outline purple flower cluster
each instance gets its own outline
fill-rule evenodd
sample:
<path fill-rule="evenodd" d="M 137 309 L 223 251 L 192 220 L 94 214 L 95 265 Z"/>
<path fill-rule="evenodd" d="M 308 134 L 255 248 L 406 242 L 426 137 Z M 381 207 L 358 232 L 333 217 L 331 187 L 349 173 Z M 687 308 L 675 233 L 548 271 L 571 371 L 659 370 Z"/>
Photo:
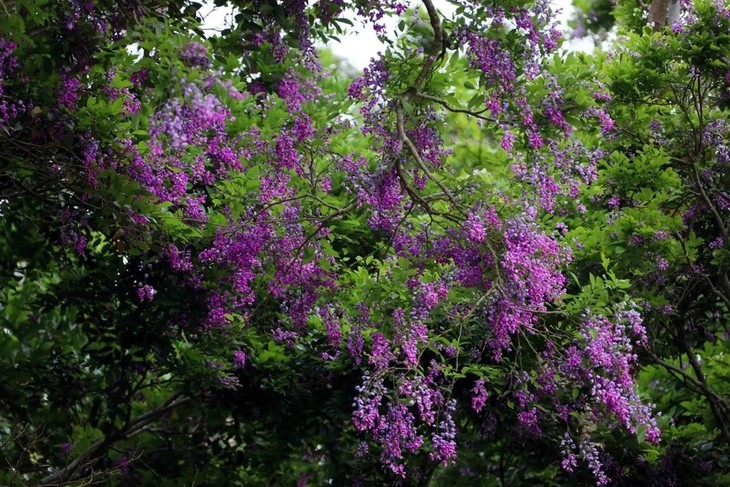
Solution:
<path fill-rule="evenodd" d="M 69 74 L 71 73 L 65 73 L 61 76 L 58 97 L 58 104 L 67 109 L 72 110 L 77 107 L 79 96 L 79 91 L 81 83 L 77 77 Z"/>
<path fill-rule="evenodd" d="M 407 8 L 408 2 L 403 2 L 396 0 L 375 1 L 369 0 L 365 2 L 358 2 L 357 12 L 358 16 L 362 18 L 363 22 L 367 21 L 371 23 L 376 32 L 384 32 L 385 26 L 381 21 L 383 17 L 392 12 L 399 16 L 403 14 Z"/>
<path fill-rule="evenodd" d="M 19 62 L 17 58 L 14 54 L 17 46 L 14 42 L 0 38 L 0 128 L 4 126 L 22 114 L 26 108 L 26 104 L 22 101 L 14 98 L 6 93 L 6 80 L 16 73 L 19 67 Z"/>
<path fill-rule="evenodd" d="M 390 342 L 380 333 L 375 333 L 372 338 L 372 347 L 369 362 L 377 373 L 387 368 L 391 361 L 395 359 L 395 357 L 391 350 Z"/>
<path fill-rule="evenodd" d="M 719 165 L 727 165 L 730 161 L 730 147 L 728 143 L 728 136 L 730 136 L 730 124 L 726 121 L 722 119 L 718 119 L 708 123 L 705 127 L 703 135 L 703 142 L 714 151 L 716 160 Z"/>
<path fill-rule="evenodd" d="M 517 418 L 518 425 L 523 429 L 521 430 L 534 437 L 541 437 L 542 431 L 539 425 L 539 418 L 537 409 L 533 407 L 527 410 L 518 413 Z"/>
<path fill-rule="evenodd" d="M 247 358 L 247 354 L 241 350 L 237 350 L 233 352 L 233 362 L 236 367 L 240 369 L 242 369 L 246 366 Z"/>
<path fill-rule="evenodd" d="M 589 116 L 595 117 L 598 119 L 601 129 L 601 133 L 605 135 L 609 134 L 613 130 L 615 123 L 613 119 L 602 109 L 591 107 L 586 111 L 586 115 Z"/>
<path fill-rule="evenodd" d="M 184 64 L 190 67 L 198 67 L 204 69 L 211 67 L 211 62 L 208 56 L 208 51 L 206 46 L 198 42 L 191 41 L 180 48 L 180 58 Z"/>
<path fill-rule="evenodd" d="M 0 38 L 0 79 L 3 79 L 14 72 L 19 66 L 18 59 L 13 54 L 17 47 L 17 46 L 14 42 L 5 40 Z M 0 82 L 0 95 L 3 95 L 3 88 Z"/>
<path fill-rule="evenodd" d="M 395 170 L 382 168 L 384 170 L 371 173 L 359 174 L 357 178 L 351 178 L 354 187 L 357 191 L 359 202 L 370 206 L 371 212 L 369 223 L 372 228 L 390 232 L 394 231 L 402 215 L 403 190 Z"/>
<path fill-rule="evenodd" d="M 110 102 L 115 101 L 120 98 L 123 100 L 122 115 L 125 116 L 130 116 L 138 113 L 141 108 L 142 104 L 137 95 L 128 88 L 115 88 L 108 86 L 103 88 L 103 92 L 108 98 Z M 110 81 L 114 80 L 115 73 L 111 71 L 108 75 Z"/>
<path fill-rule="evenodd" d="M 432 438 L 433 451 L 429 454 L 429 458 L 433 461 L 437 461 L 446 466 L 454 463 L 457 455 L 456 446 L 456 428 L 453 417 L 456 407 L 456 403 L 453 399 L 447 402 L 447 406 L 444 412 L 444 417 L 440 423 L 437 431 L 433 433 Z"/>
<path fill-rule="evenodd" d="M 148 301 L 152 301 L 156 292 L 154 288 L 150 285 L 146 284 L 139 287 L 137 291 L 138 298 L 140 302 Z"/>
<path fill-rule="evenodd" d="M 152 142 L 158 148 L 158 152 L 162 153 L 162 145 L 166 140 L 173 150 L 183 150 L 189 145 L 196 145 L 206 143 L 208 134 L 220 134 L 224 132 L 226 120 L 230 117 L 230 111 L 223 105 L 218 97 L 210 93 L 204 93 L 197 84 L 183 82 L 183 100 L 172 97 L 152 119 L 150 134 Z"/>
<path fill-rule="evenodd" d="M 381 447 L 381 462 L 395 474 L 406 477 L 404 453 L 415 453 L 425 445 L 425 436 L 420 431 L 425 428 L 431 431 L 430 451 L 429 456 L 431 460 L 447 464 L 452 463 L 456 457 L 456 426 L 453 418 L 456 408 L 456 401 L 446 400 L 439 385 L 440 379 L 438 368 L 432 368 L 427 375 L 408 378 L 402 375 L 396 379 L 400 385 L 396 390 L 397 397 L 388 397 L 382 371 L 373 377 L 368 371 L 364 372 L 362 385 L 356 388 L 358 393 L 354 403 L 353 424 L 358 431 L 371 433 L 373 440 Z"/>
<path fill-rule="evenodd" d="M 568 472 L 573 472 L 577 465 L 577 457 L 575 452 L 577 448 L 573 439 L 566 431 L 560 444 L 561 448 L 561 453 L 563 457 L 561 464 L 563 469 Z"/>
<path fill-rule="evenodd" d="M 643 403 L 638 395 L 632 373 L 637 360 L 633 347 L 644 345 L 647 340 L 641 317 L 632 307 L 617 308 L 612 321 L 602 315 L 586 314 L 580 329 L 581 338 L 560 355 L 553 349 L 545 353 L 549 365 L 539 380 L 542 392 L 553 401 L 555 409 L 567 412 L 574 408 L 591 421 L 612 428 L 620 426 L 634 434 L 642 427 L 648 442 L 659 443 L 660 432 L 652 411 L 652 405 Z M 591 469 L 599 485 L 605 485 L 608 480 L 601 466 L 600 455 L 596 445 L 588 439 L 583 439 L 578 448 L 567 433 L 561 445 L 563 449 L 563 468 L 571 472 L 576 466 L 577 455 L 583 458 Z M 566 404 L 560 404 L 560 389 L 573 398 Z M 568 391 L 578 391 L 577 395 Z M 570 420 L 567 414 L 565 420 Z"/>
<path fill-rule="evenodd" d="M 472 390 L 471 407 L 475 412 L 480 413 L 485 406 L 488 398 L 488 394 L 485 387 L 485 380 L 481 378 L 476 381 L 477 382 Z"/>
<path fill-rule="evenodd" d="M 589 440 L 586 439 L 581 442 L 579 447 L 580 455 L 587 464 L 595 478 L 597 485 L 602 486 L 608 485 L 609 480 L 604 471 L 602 464 L 599 450 L 597 445 Z"/>
<path fill-rule="evenodd" d="M 215 263 L 218 267 L 226 270 L 226 280 L 230 287 L 230 291 L 213 292 L 209 300 L 209 309 L 207 326 L 224 326 L 227 322 L 225 316 L 231 304 L 235 309 L 243 309 L 254 302 L 255 296 L 251 284 L 256 275 L 257 270 L 261 268 L 261 262 L 258 256 L 271 237 L 271 230 L 265 226 L 256 226 L 236 231 L 235 227 L 219 231 L 210 247 L 200 253 L 199 258 L 203 264 Z"/>
<path fill-rule="evenodd" d="M 554 301 L 563 294 L 565 279 L 560 268 L 571 259 L 569 250 L 541 231 L 526 213 L 523 217 L 506 220 L 504 236 L 505 251 L 500 264 L 502 280 L 501 284 L 502 294 L 490 310 L 490 324 L 492 335 L 490 343 L 495 359 L 499 359 L 503 350 L 510 348 L 512 336 L 522 330 L 530 332 L 537 319 L 538 313 L 547 309 L 546 305 Z"/>
<path fill-rule="evenodd" d="M 61 451 L 63 456 L 66 457 L 70 456 L 73 451 L 74 447 L 74 445 L 66 440 L 61 446 Z"/>

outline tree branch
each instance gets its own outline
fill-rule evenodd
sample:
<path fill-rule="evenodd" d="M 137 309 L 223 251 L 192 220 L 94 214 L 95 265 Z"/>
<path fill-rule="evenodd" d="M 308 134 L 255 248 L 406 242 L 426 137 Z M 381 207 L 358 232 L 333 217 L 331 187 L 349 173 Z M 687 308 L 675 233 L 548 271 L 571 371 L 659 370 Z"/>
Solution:
<path fill-rule="evenodd" d="M 683 323 L 678 328 L 678 344 L 681 352 L 686 355 L 696 377 L 696 382 L 702 390 L 708 402 L 713 414 L 718 422 L 726 444 L 730 447 L 730 428 L 728 424 L 728 416 L 730 412 L 730 406 L 722 397 L 718 395 L 708 386 L 706 378 L 702 370 L 699 362 L 690 347 L 686 337 Z"/>
<path fill-rule="evenodd" d="M 418 166 L 426 175 L 430 179 L 436 184 L 447 197 L 454 206 L 456 210 L 459 210 L 459 204 L 454 197 L 448 190 L 442 182 L 433 176 L 423 161 L 417 148 L 415 145 L 405 132 L 403 110 L 402 106 L 399 102 L 396 106 L 397 128 L 399 137 L 404 144 L 408 147 L 409 151 L 414 158 Z"/>
<path fill-rule="evenodd" d="M 661 31 L 663 28 L 666 22 L 668 11 L 668 6 L 669 0 L 653 0 L 649 9 L 648 22 L 655 31 Z"/>
<path fill-rule="evenodd" d="M 425 6 L 428 14 L 431 26 L 434 32 L 434 41 L 427 57 L 426 61 L 423 65 L 414 85 L 416 92 L 425 81 L 431 70 L 437 58 L 442 55 L 445 48 L 443 29 L 438 13 L 431 0 L 422 0 Z"/>
<path fill-rule="evenodd" d="M 190 398 L 178 393 L 171 397 L 161 405 L 129 422 L 124 430 L 96 442 L 62 469 L 55 472 L 45 477 L 38 482 L 37 486 L 46 486 L 63 485 L 69 480 L 84 466 L 100 456 L 114 443 L 121 440 L 130 438 L 144 431 L 145 427 L 176 407 L 182 404 L 189 402 Z"/>
<path fill-rule="evenodd" d="M 705 191 L 697 168 L 697 164 L 693 162 L 692 166 L 693 172 L 698 189 L 704 201 L 708 206 L 714 218 L 716 223 L 724 238 L 727 239 L 728 237 L 727 229 L 719 213 L 714 205 Z"/>
<path fill-rule="evenodd" d="M 499 123 L 499 120 L 494 118 L 481 115 L 486 109 L 479 112 L 472 111 L 467 109 L 456 108 L 451 106 L 444 100 L 440 98 L 430 95 L 423 93 L 419 92 L 415 94 L 417 97 L 432 101 L 441 105 L 447 110 L 451 112 L 458 113 L 464 113 L 479 119 L 493 123 Z"/>

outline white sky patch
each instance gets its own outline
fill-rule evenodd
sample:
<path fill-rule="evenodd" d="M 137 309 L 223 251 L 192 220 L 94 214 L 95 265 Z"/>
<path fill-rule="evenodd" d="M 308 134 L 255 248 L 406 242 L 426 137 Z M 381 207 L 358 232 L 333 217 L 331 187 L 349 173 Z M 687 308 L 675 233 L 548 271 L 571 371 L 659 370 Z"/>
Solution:
<path fill-rule="evenodd" d="M 361 70 L 369 64 L 371 59 L 384 50 L 386 46 L 378 39 L 371 25 L 362 26 L 360 22 L 352 18 L 354 26 L 348 28 L 345 34 L 338 36 L 341 42 L 333 41 L 326 46 L 337 56 L 347 60 L 356 70 Z M 233 21 L 232 9 L 215 7 L 211 0 L 207 0 L 200 12 L 204 19 L 203 28 L 208 34 L 212 35 L 231 25 Z M 552 0 L 553 8 L 561 11 L 558 18 L 563 27 L 563 31 L 567 31 L 567 22 L 574 10 L 571 0 Z M 578 51 L 589 52 L 593 50 L 594 44 L 590 36 L 582 39 L 567 39 L 563 44 L 562 49 L 569 51 Z M 443 15 L 450 16 L 455 10 L 455 6 L 445 0 L 433 0 L 434 5 Z M 389 17 L 382 20 L 388 32 L 394 32 L 400 19 L 395 17 Z M 410 3 L 415 5 L 415 1 Z M 324 46 L 318 43 L 320 47 Z"/>
<path fill-rule="evenodd" d="M 233 22 L 233 10 L 231 6 L 223 7 L 216 7 L 211 0 L 207 0 L 203 2 L 203 6 L 200 10 L 200 14 L 203 19 L 202 28 L 209 35 L 214 35 L 226 28 L 231 26 Z"/>
<path fill-rule="evenodd" d="M 334 41 L 328 45 L 335 55 L 348 60 L 356 69 L 361 70 L 369 64 L 370 60 L 385 49 L 385 45 L 379 40 L 371 26 L 363 27 L 356 20 L 355 25 L 347 35 L 340 36 L 341 44 Z M 562 26 L 563 32 L 567 31 L 567 23 L 574 10 L 571 0 L 552 0 L 554 10 L 560 9 L 558 19 Z M 589 36 L 582 39 L 567 39 L 563 44 L 562 49 L 569 51 L 591 52 L 594 48 L 594 42 Z M 455 11 L 456 7 L 446 0 L 433 0 L 434 5 L 443 15 L 450 16 Z M 398 17 L 385 18 L 384 22 L 388 32 L 394 31 L 399 21 Z"/>

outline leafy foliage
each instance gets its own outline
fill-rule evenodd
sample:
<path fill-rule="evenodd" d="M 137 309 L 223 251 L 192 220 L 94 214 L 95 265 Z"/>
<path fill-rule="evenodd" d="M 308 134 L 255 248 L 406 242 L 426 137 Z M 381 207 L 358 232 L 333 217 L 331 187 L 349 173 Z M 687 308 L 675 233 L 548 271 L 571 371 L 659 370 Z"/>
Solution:
<path fill-rule="evenodd" d="M 728 431 L 726 337 L 728 302 L 726 106 L 728 11 L 720 4 L 687 5 L 679 25 L 663 31 L 637 28 L 623 5 L 614 15 L 627 31 L 610 56 L 559 52 L 560 35 L 547 2 L 456 3 L 453 16 L 445 16 L 426 0 L 418 13 L 397 2 L 215 2 L 233 9 L 232 23 L 216 36 L 201 30 L 198 2 L 12 1 L 0 23 L 0 297 L 0 442 L 7 467 L 0 475 L 2 485 L 54 485 L 92 482 L 235 485 L 302 484 L 561 484 L 656 482 L 726 482 Z M 375 26 L 390 46 L 356 79 L 312 42 L 335 39 L 353 20 Z M 398 32 L 387 38 L 382 17 L 399 16 Z"/>

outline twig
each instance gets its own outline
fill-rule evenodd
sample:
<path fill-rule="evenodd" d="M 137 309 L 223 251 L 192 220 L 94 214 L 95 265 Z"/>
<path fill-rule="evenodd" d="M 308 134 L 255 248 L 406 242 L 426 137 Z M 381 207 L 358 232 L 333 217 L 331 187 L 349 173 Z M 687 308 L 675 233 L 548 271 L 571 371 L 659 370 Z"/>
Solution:
<path fill-rule="evenodd" d="M 487 111 L 486 109 L 478 112 L 466 109 L 456 108 L 451 106 L 444 100 L 440 98 L 430 95 L 423 93 L 417 92 L 414 96 L 428 100 L 432 101 L 441 105 L 447 110 L 451 112 L 458 113 L 463 113 L 474 117 L 482 120 L 494 123 L 498 123 L 500 121 L 494 118 L 485 116 L 481 114 Z"/>
<path fill-rule="evenodd" d="M 408 184 L 408 180 L 403 172 L 400 162 L 396 159 L 394 166 L 396 170 L 396 173 L 403 187 L 411 198 L 417 203 L 433 218 L 433 215 L 437 215 L 456 223 L 460 223 L 460 219 L 450 214 L 441 212 L 433 209 L 423 197 L 414 189 Z"/>
<path fill-rule="evenodd" d="M 3 0 L 0 0 L 0 5 L 2 5 L 2 7 L 5 13 L 8 17 L 11 15 L 6 5 Z"/>

